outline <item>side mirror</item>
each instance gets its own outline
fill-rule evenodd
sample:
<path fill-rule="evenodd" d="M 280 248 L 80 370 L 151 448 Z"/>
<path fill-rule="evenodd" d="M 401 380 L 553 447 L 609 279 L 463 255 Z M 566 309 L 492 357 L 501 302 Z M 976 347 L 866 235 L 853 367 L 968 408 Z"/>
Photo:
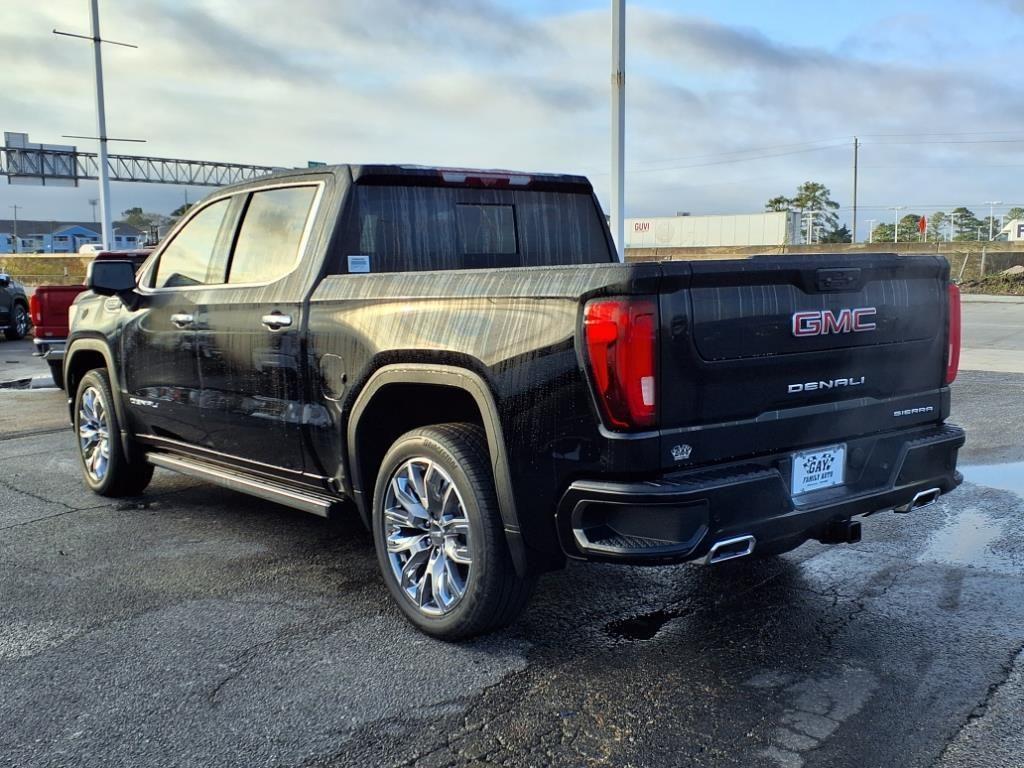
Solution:
<path fill-rule="evenodd" d="M 122 297 L 133 292 L 137 286 L 135 268 L 131 261 L 121 260 L 94 261 L 89 264 L 85 283 L 85 287 L 100 295 Z"/>
<path fill-rule="evenodd" d="M 6 274 L 0 274 L 0 288 L 5 288 L 9 286 L 11 281 L 10 276 Z"/>

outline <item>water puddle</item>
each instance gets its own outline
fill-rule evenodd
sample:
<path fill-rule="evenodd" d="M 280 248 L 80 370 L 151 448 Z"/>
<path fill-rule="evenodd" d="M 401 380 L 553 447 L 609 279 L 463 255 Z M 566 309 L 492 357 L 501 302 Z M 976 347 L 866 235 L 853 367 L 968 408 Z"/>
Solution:
<path fill-rule="evenodd" d="M 1024 497 L 1024 462 L 1017 463 L 982 465 L 959 467 L 966 481 L 973 484 L 1013 492 Z"/>
<path fill-rule="evenodd" d="M 994 551 L 993 546 L 1003 535 L 1003 525 L 978 508 L 968 508 L 932 535 L 924 552 L 918 557 L 918 561 L 930 561 L 972 567 L 1001 572 L 1017 573 L 1020 569 L 1008 558 Z"/>
<path fill-rule="evenodd" d="M 666 623 L 684 614 L 680 611 L 657 610 L 650 613 L 614 621 L 606 625 L 605 629 L 612 636 L 630 640 L 649 640 L 655 637 Z"/>

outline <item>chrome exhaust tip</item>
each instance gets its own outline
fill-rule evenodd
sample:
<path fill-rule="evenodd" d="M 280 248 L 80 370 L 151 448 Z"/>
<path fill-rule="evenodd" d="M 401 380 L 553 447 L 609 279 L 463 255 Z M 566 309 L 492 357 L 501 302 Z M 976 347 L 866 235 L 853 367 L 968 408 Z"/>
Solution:
<path fill-rule="evenodd" d="M 743 557 L 750 555 L 754 550 L 756 542 L 755 536 L 745 535 L 719 541 L 712 545 L 704 562 L 709 565 Z"/>
<path fill-rule="evenodd" d="M 902 513 L 907 513 L 911 511 L 927 507 L 935 503 L 941 494 L 941 489 L 937 488 L 931 488 L 926 490 L 918 492 L 909 503 L 895 508 L 893 512 Z"/>

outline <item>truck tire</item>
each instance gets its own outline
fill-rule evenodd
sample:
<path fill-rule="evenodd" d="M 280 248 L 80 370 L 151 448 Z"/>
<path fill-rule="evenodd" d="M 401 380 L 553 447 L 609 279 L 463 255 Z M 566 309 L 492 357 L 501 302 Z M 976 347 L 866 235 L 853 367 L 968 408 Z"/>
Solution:
<path fill-rule="evenodd" d="M 383 458 L 375 488 L 372 517 L 375 546 L 384 581 L 404 615 L 424 633 L 446 640 L 464 639 L 508 625 L 519 615 L 529 598 L 536 580 L 532 574 L 524 578 L 516 572 L 505 540 L 484 431 L 478 426 L 459 422 L 415 429 L 398 439 Z"/>
<path fill-rule="evenodd" d="M 13 304 L 11 312 L 11 322 L 5 331 L 6 340 L 15 341 L 22 339 L 28 332 L 31 323 L 28 308 L 19 301 Z"/>
<path fill-rule="evenodd" d="M 63 372 L 63 365 L 62 361 L 47 361 L 54 384 L 58 389 L 64 389 Z"/>
<path fill-rule="evenodd" d="M 120 438 L 120 426 L 114 406 L 114 399 L 107 372 L 103 369 L 93 369 L 83 376 L 77 388 L 74 405 L 74 426 L 79 448 L 78 453 L 85 481 L 89 488 L 99 495 L 114 497 L 139 495 L 148 485 L 153 475 L 153 466 L 143 461 L 131 463 L 124 453 Z"/>

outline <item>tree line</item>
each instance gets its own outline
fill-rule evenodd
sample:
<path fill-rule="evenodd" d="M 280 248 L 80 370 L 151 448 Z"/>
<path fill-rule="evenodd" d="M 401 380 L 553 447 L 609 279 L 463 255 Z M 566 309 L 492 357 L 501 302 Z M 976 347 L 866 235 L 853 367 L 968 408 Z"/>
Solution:
<path fill-rule="evenodd" d="M 993 236 L 999 233 L 1004 223 L 1016 219 L 1024 219 L 1024 207 L 1014 207 L 1001 216 L 985 216 L 980 218 L 966 206 L 954 208 L 951 212 L 937 211 L 927 215 L 923 234 L 920 223 L 923 214 L 908 214 L 900 217 L 898 227 L 899 242 L 952 240 L 957 241 L 989 241 L 991 232 Z M 874 242 L 892 242 L 896 240 L 897 226 L 893 223 L 879 223 L 871 231 L 870 240 Z"/>
<path fill-rule="evenodd" d="M 135 206 L 122 211 L 122 221 L 131 226 L 147 231 L 154 227 L 163 229 L 175 223 L 194 203 L 188 203 L 180 206 L 168 215 L 144 211 L 141 207 Z"/>
<path fill-rule="evenodd" d="M 878 223 L 872 228 L 868 239 L 873 242 L 886 242 L 935 241 L 951 239 L 957 241 L 989 240 L 990 227 L 993 234 L 1000 232 L 1002 222 L 1024 218 L 1024 207 L 1014 207 L 1001 217 L 997 216 L 980 218 L 968 208 L 961 206 L 949 212 L 936 211 L 926 216 L 924 232 L 921 232 L 921 219 L 924 214 L 906 214 L 899 219 L 898 226 L 894 223 Z M 819 182 L 807 181 L 798 187 L 795 195 L 791 197 L 781 195 L 771 198 L 765 205 L 766 211 L 787 211 L 799 214 L 801 236 L 805 243 L 834 243 L 851 242 L 853 236 L 846 225 L 840 226 L 837 212 L 841 206 L 832 199 L 829 188 Z"/>

